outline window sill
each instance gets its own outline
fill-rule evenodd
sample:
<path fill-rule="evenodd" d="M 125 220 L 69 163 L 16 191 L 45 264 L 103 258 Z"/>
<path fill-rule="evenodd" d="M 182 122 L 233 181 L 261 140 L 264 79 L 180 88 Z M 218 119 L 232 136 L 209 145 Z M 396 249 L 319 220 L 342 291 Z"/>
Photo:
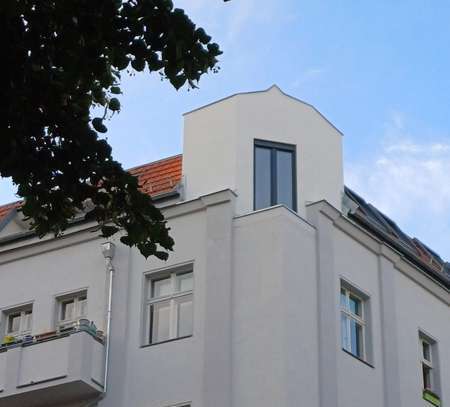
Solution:
<path fill-rule="evenodd" d="M 373 369 L 375 368 L 374 366 L 363 359 L 355 355 L 343 348 L 342 347 L 342 351 L 348 355 L 359 361 L 364 364 Z"/>
<path fill-rule="evenodd" d="M 191 338 L 194 336 L 192 335 L 186 335 L 188 336 L 179 337 L 170 339 L 163 341 L 151 343 L 149 344 L 141 345 L 140 348 L 145 348 L 163 344 L 181 340 Z"/>

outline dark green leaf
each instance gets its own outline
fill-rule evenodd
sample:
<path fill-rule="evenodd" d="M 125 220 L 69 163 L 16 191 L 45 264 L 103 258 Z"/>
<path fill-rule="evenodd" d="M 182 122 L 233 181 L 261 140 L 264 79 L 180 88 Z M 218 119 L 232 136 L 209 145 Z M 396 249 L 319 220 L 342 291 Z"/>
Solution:
<path fill-rule="evenodd" d="M 120 101 L 116 98 L 112 98 L 109 102 L 109 109 L 113 111 L 119 111 L 120 109 Z"/>
<path fill-rule="evenodd" d="M 105 237 L 109 237 L 118 232 L 119 230 L 119 228 L 114 226 L 111 226 L 105 225 L 101 227 L 102 236 Z"/>
<path fill-rule="evenodd" d="M 132 61 L 131 64 L 134 69 L 139 72 L 143 70 L 144 70 L 145 66 L 145 60 L 143 59 L 137 58 Z"/>
<path fill-rule="evenodd" d="M 103 120 L 100 118 L 95 118 L 92 120 L 92 124 L 94 128 L 97 132 L 104 133 L 108 132 L 106 127 L 103 123 Z"/>

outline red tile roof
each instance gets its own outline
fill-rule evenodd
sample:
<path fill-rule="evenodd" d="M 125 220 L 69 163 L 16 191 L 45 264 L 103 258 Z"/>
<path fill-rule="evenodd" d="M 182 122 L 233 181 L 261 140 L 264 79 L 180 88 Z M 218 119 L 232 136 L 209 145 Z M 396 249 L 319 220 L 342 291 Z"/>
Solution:
<path fill-rule="evenodd" d="M 182 171 L 182 156 L 181 154 L 140 166 L 129 169 L 130 173 L 138 177 L 140 186 L 142 191 L 152 196 L 156 196 L 162 194 L 173 191 L 177 184 L 181 181 Z"/>
<path fill-rule="evenodd" d="M 4 205 L 0 206 L 0 223 L 12 210 L 21 206 L 22 201 L 17 201 Z"/>
<path fill-rule="evenodd" d="M 182 155 L 180 154 L 136 167 L 127 170 L 132 174 L 138 177 L 139 183 L 142 191 L 154 197 L 173 191 L 177 185 L 181 181 L 182 163 Z M 22 201 L 18 201 L 1 206 L 0 207 L 0 222 L 14 209 L 20 207 Z"/>

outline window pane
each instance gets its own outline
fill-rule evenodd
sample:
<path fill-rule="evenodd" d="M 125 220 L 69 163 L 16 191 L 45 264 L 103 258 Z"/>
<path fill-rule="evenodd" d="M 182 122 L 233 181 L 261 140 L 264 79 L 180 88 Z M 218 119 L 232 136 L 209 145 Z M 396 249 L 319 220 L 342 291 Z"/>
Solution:
<path fill-rule="evenodd" d="M 351 295 L 350 294 L 349 300 L 349 304 L 350 312 L 351 312 L 356 315 L 361 316 L 362 316 L 361 307 L 361 301 Z"/>
<path fill-rule="evenodd" d="M 341 332 L 342 346 L 345 350 L 350 351 L 351 351 L 350 340 L 348 332 L 348 324 L 349 322 L 348 317 L 345 316 L 345 314 L 341 314 Z"/>
<path fill-rule="evenodd" d="M 363 357 L 363 352 L 362 329 L 361 325 L 359 325 L 356 321 L 352 320 L 350 320 L 350 325 L 351 347 L 351 352 L 355 355 L 359 357 Z"/>
<path fill-rule="evenodd" d="M 70 320 L 74 318 L 74 300 L 69 300 L 71 301 L 66 301 L 62 303 L 62 308 L 61 319 L 64 320 Z"/>
<path fill-rule="evenodd" d="M 346 293 L 344 289 L 341 289 L 340 300 L 340 304 L 342 308 L 347 309 L 347 302 Z"/>
<path fill-rule="evenodd" d="M 254 175 L 255 191 L 255 209 L 262 209 L 271 206 L 271 150 L 266 148 L 255 146 L 255 171 Z"/>
<path fill-rule="evenodd" d="M 288 151 L 278 150 L 276 151 L 277 156 L 277 204 L 284 204 L 290 208 L 294 210 L 293 189 L 293 153 Z"/>
<path fill-rule="evenodd" d="M 423 383 L 424 389 L 431 389 L 432 386 L 431 381 L 431 369 L 425 365 L 422 365 L 423 377 Z"/>
<path fill-rule="evenodd" d="M 193 310 L 192 295 L 190 295 L 177 299 L 177 310 L 178 318 L 177 322 L 178 330 L 177 336 L 180 337 L 192 335 L 193 331 Z"/>
<path fill-rule="evenodd" d="M 20 313 L 16 313 L 18 314 L 13 314 L 9 316 L 8 323 L 8 333 L 15 333 L 19 331 L 20 329 L 20 322 L 21 318 Z"/>
<path fill-rule="evenodd" d="M 152 281 L 152 292 L 151 294 L 153 298 L 156 298 L 172 294 L 171 278 L 165 278 L 165 279 L 157 280 Z"/>
<path fill-rule="evenodd" d="M 87 301 L 86 297 L 81 297 L 79 301 L 79 317 L 88 315 L 87 314 Z"/>
<path fill-rule="evenodd" d="M 24 315 L 23 325 L 22 329 L 25 331 L 30 331 L 32 326 L 32 311 L 30 310 L 28 311 L 26 311 Z"/>
<path fill-rule="evenodd" d="M 423 359 L 424 359 L 431 362 L 431 357 L 430 344 L 426 343 L 427 342 L 422 342 L 423 354 Z"/>
<path fill-rule="evenodd" d="M 192 272 L 190 273 L 186 273 L 178 275 L 177 276 L 177 290 L 180 292 L 193 290 L 193 274 Z"/>
<path fill-rule="evenodd" d="M 150 327 L 151 331 L 150 335 L 151 339 L 151 343 L 159 342 L 167 340 L 170 338 L 170 301 L 164 301 L 157 303 L 150 306 Z"/>

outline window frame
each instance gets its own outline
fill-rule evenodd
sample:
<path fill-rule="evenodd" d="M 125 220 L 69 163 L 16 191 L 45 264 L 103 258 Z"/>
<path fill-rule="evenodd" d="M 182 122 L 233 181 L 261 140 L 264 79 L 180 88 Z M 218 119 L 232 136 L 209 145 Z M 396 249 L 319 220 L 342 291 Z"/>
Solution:
<path fill-rule="evenodd" d="M 64 329 L 72 327 L 76 325 L 80 320 L 88 317 L 88 289 L 78 291 L 62 295 L 56 297 L 56 329 Z M 74 313 L 72 318 L 62 319 L 64 305 L 71 301 L 73 301 L 74 305 Z M 83 314 L 81 314 L 81 305 L 80 305 L 82 301 L 86 301 L 86 312 Z M 85 296 L 84 300 L 80 299 Z"/>
<path fill-rule="evenodd" d="M 432 394 L 436 398 L 440 399 L 441 395 L 441 384 L 440 371 L 439 352 L 438 341 L 420 329 L 418 337 L 419 341 L 419 361 L 421 381 L 422 391 L 424 398 L 426 393 Z M 429 375 L 430 387 L 425 386 L 424 368 L 429 369 Z M 428 345 L 429 355 L 429 360 L 424 355 L 424 344 Z"/>
<path fill-rule="evenodd" d="M 429 390 L 433 391 L 434 385 L 434 372 L 435 374 L 433 363 L 433 344 L 425 338 L 421 336 L 419 339 L 421 347 L 421 356 L 422 378 L 422 384 L 423 390 Z M 428 388 L 425 384 L 424 368 L 429 370 L 429 379 L 430 385 Z M 428 346 L 428 349 L 430 358 L 426 359 L 424 355 L 424 345 Z"/>
<path fill-rule="evenodd" d="M 192 337 L 194 330 L 194 288 L 195 282 L 193 264 L 189 264 L 156 272 L 145 273 L 144 288 L 143 315 L 142 347 L 150 346 L 182 339 Z M 159 303 L 168 302 L 169 302 L 169 338 L 158 341 L 153 341 L 153 333 L 152 320 L 153 314 L 151 307 Z M 186 335 L 179 336 L 178 307 L 180 299 L 189 298 L 192 304 L 192 332 Z M 152 296 L 153 282 L 164 280 L 170 278 L 170 285 L 171 289 L 169 294 L 156 297 Z M 177 288 L 178 277 L 187 274 L 192 274 L 192 288 L 188 290 L 178 291 Z"/>
<path fill-rule="evenodd" d="M 10 336 L 15 338 L 31 334 L 33 327 L 33 303 L 28 304 L 3 310 L 4 320 L 4 327 L 3 331 L 5 336 Z M 18 331 L 9 331 L 10 319 L 13 316 L 19 314 L 20 319 Z M 26 320 L 24 317 L 27 313 L 31 313 L 31 320 L 29 329 L 25 329 L 24 325 Z"/>
<path fill-rule="evenodd" d="M 271 194 L 269 207 L 279 205 L 277 193 L 278 188 L 277 171 L 277 151 L 283 151 L 292 153 L 292 207 L 291 209 L 296 212 L 297 210 L 297 150 L 296 145 L 291 144 L 260 139 L 254 139 L 253 150 L 253 210 L 260 210 L 265 208 L 256 208 L 256 153 L 257 147 L 270 150 L 270 190 Z"/>
<path fill-rule="evenodd" d="M 367 328 L 366 311 L 366 300 L 361 296 L 350 288 L 341 284 L 339 295 L 340 315 L 341 319 L 343 314 L 346 319 L 346 334 L 349 339 L 350 337 L 350 349 L 346 348 L 343 340 L 342 323 L 340 324 L 341 334 L 341 344 L 343 349 L 359 359 L 367 362 L 366 335 Z M 359 355 L 351 348 L 351 321 L 353 321 L 361 327 L 361 351 Z M 351 296 L 359 302 L 361 309 L 361 315 L 356 314 L 350 310 L 350 300 Z M 342 292 L 344 292 L 345 300 L 345 306 L 341 304 Z"/>

